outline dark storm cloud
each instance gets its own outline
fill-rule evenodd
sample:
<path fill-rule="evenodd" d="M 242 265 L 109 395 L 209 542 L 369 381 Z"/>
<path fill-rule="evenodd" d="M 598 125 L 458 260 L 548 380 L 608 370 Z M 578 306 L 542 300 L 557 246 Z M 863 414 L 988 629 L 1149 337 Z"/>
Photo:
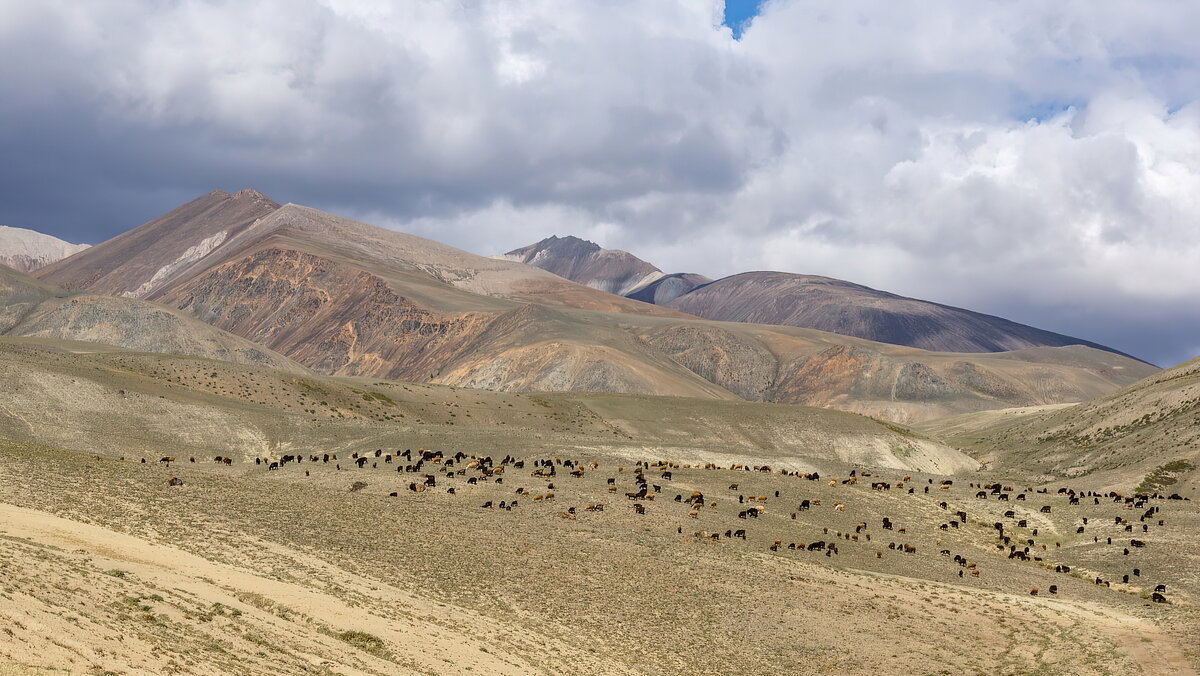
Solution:
<path fill-rule="evenodd" d="M 918 297 L 960 305 L 1105 343 L 1163 364 L 1195 355 L 1200 287 L 1200 116 L 1195 105 L 1200 47 L 1190 33 L 1200 9 L 1178 3 L 912 2 L 767 2 L 738 41 L 722 25 L 722 2 L 502 0 L 387 2 L 380 0 L 176 0 L 156 3 L 0 1 L 0 223 L 42 230 L 73 241 L 98 242 L 209 190 L 255 187 L 281 202 L 294 201 L 433 237 L 483 254 L 504 251 L 553 233 L 581 235 L 631 250 L 665 268 L 716 275 L 767 268 L 831 275 Z"/>

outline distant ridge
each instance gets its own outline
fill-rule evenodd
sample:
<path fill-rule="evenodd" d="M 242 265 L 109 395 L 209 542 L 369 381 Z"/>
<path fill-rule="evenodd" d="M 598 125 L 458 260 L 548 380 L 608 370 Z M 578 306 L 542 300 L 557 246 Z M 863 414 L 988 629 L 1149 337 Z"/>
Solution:
<path fill-rule="evenodd" d="M 592 242 L 572 236 L 560 237 L 552 236 L 531 245 L 511 251 L 497 258 L 525 263 L 581 284 L 617 295 L 628 296 L 633 292 L 663 277 L 663 272 L 656 267 L 624 251 L 604 249 Z"/>
<path fill-rule="evenodd" d="M 1109 392 L 1157 370 L 1125 357 L 1085 347 L 1043 348 L 975 355 L 924 351 L 804 328 L 713 321 L 585 286 L 525 263 L 476 255 L 426 238 L 380 228 L 296 204 L 279 205 L 256 191 L 214 192 L 37 273 L 41 279 L 81 290 L 152 301 L 267 348 L 322 374 L 384 378 L 504 391 L 591 392 L 680 396 L 713 400 L 740 399 L 836 408 L 903 422 L 992 408 L 1077 401 Z M 653 293 L 657 298 L 672 278 L 626 254 L 607 256 L 592 244 L 560 237 L 552 247 L 578 251 L 588 259 L 574 269 L 625 284 L 664 280 Z M 53 327 L 83 327 L 79 321 L 54 320 Z"/>
<path fill-rule="evenodd" d="M 882 342 L 944 352 L 998 352 L 1044 346 L 1082 345 L 1127 356 L 1117 350 L 1094 342 L 1025 325 L 998 317 L 922 300 L 909 298 L 833 278 L 778 272 L 748 272 L 727 277 L 698 287 L 665 305 L 708 319 L 805 327 Z"/>
<path fill-rule="evenodd" d="M 574 281 L 706 319 L 808 328 L 881 342 L 943 352 L 999 352 L 1045 346 L 1082 345 L 1130 357 L 1102 344 L 1017 323 L 1003 318 L 923 300 L 909 298 L 833 278 L 772 271 L 742 272 L 715 281 L 694 273 L 664 274 L 656 267 L 624 251 L 606 250 L 591 242 L 571 237 L 552 237 L 505 254 L 504 258 L 519 260 Z"/>
<path fill-rule="evenodd" d="M 90 247 L 86 244 L 73 244 L 49 235 L 27 229 L 4 226 L 0 226 L 0 264 L 25 273 L 32 272 Z"/>

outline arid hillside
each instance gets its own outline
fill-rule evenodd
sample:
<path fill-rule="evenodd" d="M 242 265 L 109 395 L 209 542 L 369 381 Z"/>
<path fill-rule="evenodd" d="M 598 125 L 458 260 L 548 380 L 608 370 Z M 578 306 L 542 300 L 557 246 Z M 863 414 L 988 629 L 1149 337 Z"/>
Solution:
<path fill-rule="evenodd" d="M 1020 472 L 1047 480 L 1084 477 L 1099 485 L 1166 493 L 1177 492 L 1200 500 L 1200 396 L 1200 358 L 1160 372 L 1110 394 L 1075 405 L 998 410 L 931 421 L 919 426 L 923 430 L 971 453 L 998 471 Z"/>
<path fill-rule="evenodd" d="M 645 302 L 661 305 L 666 305 L 677 298 L 702 285 L 712 282 L 710 278 L 695 273 L 673 273 L 659 278 L 629 293 L 627 297 Z"/>
<path fill-rule="evenodd" d="M 997 317 L 927 301 L 909 298 L 845 281 L 820 276 L 761 271 L 736 274 L 714 281 L 701 275 L 686 273 L 664 274 L 658 268 L 626 252 L 605 249 L 585 240 L 570 236 L 549 238 L 498 257 L 523 262 L 568 279 L 627 297 L 672 308 L 705 319 L 810 328 L 879 342 L 947 352 L 1002 352 L 1036 347 L 1082 345 L 1108 351 L 1116 351 L 1097 343 L 1028 326 Z"/>
<path fill-rule="evenodd" d="M 306 376 L 209 360 L 0 338 L 0 565 L 6 571 L 0 625 L 0 673 L 79 672 L 206 674 L 643 674 L 880 673 L 900 662 L 917 673 L 1193 674 L 1200 660 L 1197 644 L 1200 553 L 1191 534 L 1200 522 L 1193 502 L 1154 499 L 1134 510 L 1110 495 L 1092 497 L 1084 481 L 978 489 L 992 479 L 961 453 L 909 430 L 849 413 L 771 404 L 617 395 L 512 394 L 371 379 Z"/>
<path fill-rule="evenodd" d="M 222 264 L 240 262 L 262 251 L 283 248 L 328 258 L 332 263 L 351 264 L 383 277 L 402 279 L 434 295 L 424 300 L 434 305 L 464 309 L 512 307 L 500 301 L 488 302 L 489 297 L 589 309 L 674 316 L 682 316 L 668 309 L 628 300 L 577 284 L 523 264 L 478 256 L 420 237 L 379 228 L 293 204 L 281 206 L 256 191 L 244 190 L 231 194 L 217 190 L 88 250 L 85 255 L 40 270 L 37 277 L 68 289 L 84 289 L 98 293 L 149 298 L 159 297 Z M 437 286 L 468 293 L 439 293 Z"/>
<path fill-rule="evenodd" d="M 21 272 L 31 272 L 88 248 L 87 244 L 73 244 L 49 235 L 31 230 L 0 225 L 0 265 L 9 267 Z"/>
<path fill-rule="evenodd" d="M 140 351 L 192 356 L 265 366 L 294 373 L 307 373 L 308 369 L 269 349 L 200 321 L 182 312 L 143 300 L 66 292 L 0 265 L 0 335 L 51 340 L 82 341 Z M 108 349 L 98 345 L 83 349 Z"/>
<path fill-rule="evenodd" d="M 1113 349 L 1082 339 L 1062 335 L 992 316 L 926 301 L 908 298 L 843 281 L 824 277 L 776 272 L 748 272 L 724 278 L 697 288 L 669 302 L 668 306 L 696 316 L 717 320 L 806 327 L 881 342 L 949 352 L 1001 352 L 1043 346 L 1083 345 L 1109 351 Z"/>
<path fill-rule="evenodd" d="M 217 189 L 149 222 L 90 248 L 85 255 L 38 270 L 38 277 L 67 290 L 84 290 L 106 295 L 143 297 L 212 252 L 217 247 L 255 225 L 259 220 L 280 206 L 257 191 L 245 190 L 232 194 Z"/>
<path fill-rule="evenodd" d="M 0 436 L 113 456 L 151 455 L 163 448 L 234 456 L 242 461 L 283 453 L 342 452 L 402 444 L 454 444 L 483 448 L 519 450 L 577 448 L 620 455 L 651 447 L 700 462 L 742 454 L 784 466 L 802 467 L 822 459 L 951 473 L 977 467 L 977 463 L 958 452 L 901 428 L 851 413 L 782 405 L 624 395 L 514 394 L 377 380 L 328 378 L 210 360 L 99 349 L 83 344 L 0 339 L 0 372 L 7 387 L 0 395 Z"/>
<path fill-rule="evenodd" d="M 627 296 L 664 276 L 661 270 L 625 251 L 604 249 L 591 242 L 571 236 L 562 237 L 552 236 L 534 244 L 511 251 L 496 258 L 524 263 L 587 286 L 618 295 Z"/>
<path fill-rule="evenodd" d="M 278 206 L 254 192 L 234 194 L 215 193 L 42 272 L 42 278 L 92 288 L 90 279 L 107 293 L 132 294 L 163 304 L 280 353 L 324 374 L 410 380 L 506 391 L 605 392 L 795 403 L 843 409 L 904 422 L 992 408 L 1080 401 L 1103 394 L 1154 372 L 1153 366 L 1087 347 L 972 355 L 926 352 L 806 329 L 701 321 L 673 310 L 612 295 L 516 262 L 483 258 L 420 238 L 385 230 L 296 205 Z M 154 237 L 166 243 L 143 256 L 134 244 Z"/>

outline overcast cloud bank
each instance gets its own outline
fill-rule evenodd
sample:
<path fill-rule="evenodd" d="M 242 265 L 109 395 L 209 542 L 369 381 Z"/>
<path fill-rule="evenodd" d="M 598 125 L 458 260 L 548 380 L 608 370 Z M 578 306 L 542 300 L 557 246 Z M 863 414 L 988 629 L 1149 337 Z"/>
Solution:
<path fill-rule="evenodd" d="M 1164 365 L 1200 355 L 1200 76 L 1199 5 L 1173 2 L 840 2 L 769 0 L 738 41 L 723 25 L 721 2 L 544 0 L 387 2 L 368 0 L 276 0 L 139 3 L 0 0 L 0 222 L 93 244 L 213 188 L 257 187 L 278 201 L 295 201 L 433 238 L 483 254 L 505 251 L 552 234 L 573 234 L 630 251 L 666 269 L 718 276 L 758 268 L 825 274 L 904 294 L 959 305 L 1104 343 Z"/>

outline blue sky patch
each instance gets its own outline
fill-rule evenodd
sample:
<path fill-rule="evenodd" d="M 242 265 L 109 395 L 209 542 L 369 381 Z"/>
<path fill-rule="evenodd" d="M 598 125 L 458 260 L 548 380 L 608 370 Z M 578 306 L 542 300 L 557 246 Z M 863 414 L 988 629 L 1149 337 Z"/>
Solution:
<path fill-rule="evenodd" d="M 731 28 L 735 39 L 740 39 L 744 29 L 759 12 L 761 6 L 765 0 L 726 0 L 725 4 L 723 24 Z"/>

